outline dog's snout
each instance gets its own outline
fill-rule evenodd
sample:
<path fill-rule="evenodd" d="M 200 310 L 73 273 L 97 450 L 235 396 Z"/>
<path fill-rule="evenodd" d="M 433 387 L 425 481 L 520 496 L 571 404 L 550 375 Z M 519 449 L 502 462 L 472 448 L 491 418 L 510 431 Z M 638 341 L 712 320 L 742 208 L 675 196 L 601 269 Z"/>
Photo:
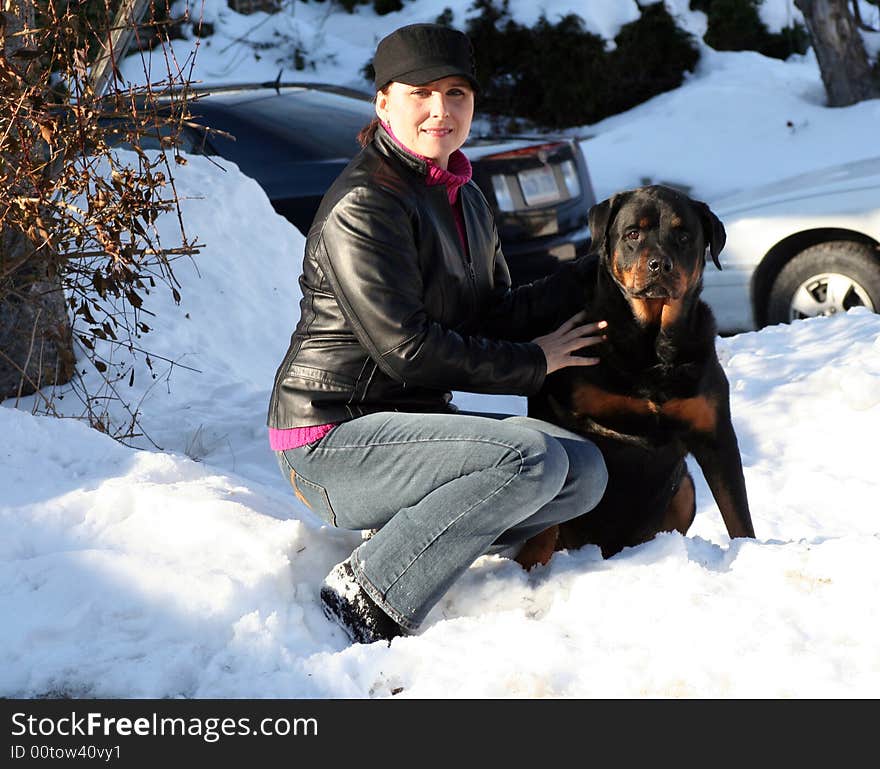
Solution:
<path fill-rule="evenodd" d="M 648 269 L 653 273 L 661 272 L 670 273 L 673 268 L 673 263 L 671 258 L 667 256 L 659 257 L 651 257 L 648 261 Z"/>

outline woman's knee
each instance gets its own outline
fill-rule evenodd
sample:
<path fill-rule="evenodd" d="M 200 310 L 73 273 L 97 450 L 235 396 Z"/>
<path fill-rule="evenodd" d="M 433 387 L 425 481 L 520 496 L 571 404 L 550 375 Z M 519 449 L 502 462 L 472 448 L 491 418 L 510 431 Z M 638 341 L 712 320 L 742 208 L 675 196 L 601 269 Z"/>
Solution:
<path fill-rule="evenodd" d="M 602 454 L 596 445 L 587 440 L 575 442 L 571 441 L 567 442 L 570 467 L 571 482 L 577 486 L 577 496 L 585 505 L 587 510 L 591 509 L 599 503 L 605 491 L 608 480 L 608 471 Z"/>
<path fill-rule="evenodd" d="M 520 428 L 522 436 L 518 442 L 519 446 L 521 466 L 519 471 L 525 480 L 539 487 L 538 494 L 546 500 L 550 500 L 557 495 L 562 488 L 569 473 L 569 457 L 567 452 L 559 441 L 553 437 L 530 428 Z"/>
<path fill-rule="evenodd" d="M 564 464 L 568 483 L 576 486 L 576 495 L 585 512 L 596 506 L 602 498 L 608 482 L 608 472 L 601 452 L 595 444 L 579 435 L 557 426 L 524 416 L 514 416 L 506 419 L 505 424 L 531 430 L 549 438 L 557 447 L 562 448 L 566 456 Z M 544 432 L 543 427 L 549 432 Z"/>
<path fill-rule="evenodd" d="M 578 483 L 585 500 L 589 500 L 590 509 L 598 505 L 608 485 L 608 469 L 605 464 L 605 459 L 596 444 L 585 440 L 582 445 L 578 446 L 578 459 L 576 471 Z"/>

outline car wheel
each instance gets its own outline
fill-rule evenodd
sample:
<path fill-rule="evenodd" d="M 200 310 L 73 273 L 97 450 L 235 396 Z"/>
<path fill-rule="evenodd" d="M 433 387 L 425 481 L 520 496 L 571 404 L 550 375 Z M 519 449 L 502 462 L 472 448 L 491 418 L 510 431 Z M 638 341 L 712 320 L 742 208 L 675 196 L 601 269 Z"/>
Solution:
<path fill-rule="evenodd" d="M 787 323 L 802 318 L 833 315 L 857 306 L 864 306 L 873 311 L 880 311 L 880 267 L 874 249 L 867 245 L 850 241 L 834 241 L 818 244 L 804 250 L 791 259 L 780 272 L 770 290 L 767 324 Z"/>

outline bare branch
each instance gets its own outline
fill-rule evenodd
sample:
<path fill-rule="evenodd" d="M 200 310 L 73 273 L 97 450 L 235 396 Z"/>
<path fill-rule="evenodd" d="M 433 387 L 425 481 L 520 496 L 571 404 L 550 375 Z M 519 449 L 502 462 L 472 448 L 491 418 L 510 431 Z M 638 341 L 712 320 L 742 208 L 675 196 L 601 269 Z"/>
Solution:
<path fill-rule="evenodd" d="M 878 32 L 880 29 L 875 28 L 865 23 L 862 18 L 859 0 L 852 0 L 853 12 L 853 17 L 858 28 L 864 31 L 871 32 Z"/>
<path fill-rule="evenodd" d="M 126 414 L 127 426 L 114 426 L 107 408 L 95 410 L 98 396 L 88 392 L 83 381 L 75 378 L 90 424 L 112 435 L 135 436 L 140 409 L 131 407 L 114 383 L 109 349 L 125 350 L 131 357 L 144 356 L 148 366 L 161 358 L 134 341 L 150 330 L 141 318 L 152 314 L 144 305 L 145 295 L 160 282 L 168 286 L 178 304 L 181 300 L 171 263 L 177 258 L 196 255 L 203 246 L 187 238 L 174 176 L 179 158 L 177 135 L 191 125 L 189 86 L 194 53 L 181 66 L 170 49 L 168 0 L 89 0 L 77 3 L 22 0 L 15 9 L 38 9 L 30 19 L 0 13 L 0 158 L 0 331 L 0 373 L 13 372 L 19 387 L 10 391 L 0 384 L 0 398 L 64 381 L 76 373 L 73 344 L 104 376 L 104 386 Z M 168 75 L 161 83 L 123 84 L 118 68 L 129 42 L 148 34 L 161 42 Z M 174 213 L 180 234 L 169 248 L 161 243 L 157 223 L 161 215 Z M 69 348 L 63 367 L 52 370 L 46 367 L 53 338 Z M 139 146 L 144 135 L 155 139 L 168 151 L 149 154 Z M 125 143 L 135 154 L 122 156 L 114 148 Z M 40 393 L 46 412 L 52 412 L 52 401 Z M 48 326 L 50 305 L 57 313 Z M 169 360 L 171 371 L 182 364 Z M 18 313 L 20 320 L 4 321 Z"/>

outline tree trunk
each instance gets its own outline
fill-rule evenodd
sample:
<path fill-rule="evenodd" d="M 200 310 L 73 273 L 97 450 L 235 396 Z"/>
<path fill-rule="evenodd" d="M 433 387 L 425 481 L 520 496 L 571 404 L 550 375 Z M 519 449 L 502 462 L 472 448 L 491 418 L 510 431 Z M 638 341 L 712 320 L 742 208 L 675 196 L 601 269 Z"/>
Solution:
<path fill-rule="evenodd" d="M 94 92 L 99 95 L 103 93 L 108 83 L 126 52 L 135 34 L 136 27 L 150 8 L 151 0 L 122 0 L 115 15 L 107 40 L 104 44 L 101 52 L 91 67 L 90 78 Z"/>
<path fill-rule="evenodd" d="M 24 234 L 11 228 L 0 229 L 0 399 L 30 394 L 45 386 L 63 383 L 71 379 L 75 363 L 70 322 L 60 277 L 55 270 L 50 269 L 48 262 L 35 256 L 35 247 Z M 0 0 L 0 53 L 13 67 L 17 66 L 15 52 L 26 45 L 27 37 L 11 35 L 33 26 L 33 0 Z M 1 145 L 2 163 L 24 162 L 22 158 L 10 157 Z"/>
<path fill-rule="evenodd" d="M 795 5 L 801 10 L 810 33 L 830 106 L 835 107 L 852 105 L 863 100 L 880 96 L 880 85 L 874 79 L 862 39 L 849 7 L 849 0 L 795 0 Z"/>

